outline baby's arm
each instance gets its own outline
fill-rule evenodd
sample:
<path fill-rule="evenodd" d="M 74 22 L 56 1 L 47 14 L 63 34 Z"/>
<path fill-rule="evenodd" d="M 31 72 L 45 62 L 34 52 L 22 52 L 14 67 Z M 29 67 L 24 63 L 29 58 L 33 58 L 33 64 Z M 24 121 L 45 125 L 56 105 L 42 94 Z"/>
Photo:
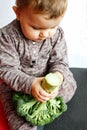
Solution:
<path fill-rule="evenodd" d="M 34 77 L 31 75 L 26 74 L 22 69 L 22 67 L 20 61 L 19 52 L 18 54 L 17 49 L 15 43 L 13 41 L 12 42 L 10 38 L 6 33 L 6 37 L 4 34 L 4 32 L 2 32 L 0 38 L 0 79 L 11 89 L 17 91 L 23 92 L 29 94 L 31 93 L 31 87 L 30 87 L 35 77 Z"/>
<path fill-rule="evenodd" d="M 63 76 L 63 82 L 60 87 L 59 91 L 58 96 L 62 96 L 64 98 L 65 102 L 66 102 L 70 101 L 73 96 L 75 92 L 77 87 L 76 82 L 71 71 L 70 71 L 68 62 L 67 49 L 66 42 L 64 38 L 64 34 L 61 28 L 60 27 L 59 32 L 57 36 L 57 32 L 55 37 L 56 41 L 55 39 L 55 44 L 52 51 L 50 59 L 48 65 L 49 63 L 49 72 L 55 72 L 53 73 L 58 72 L 58 73 L 60 72 Z"/>

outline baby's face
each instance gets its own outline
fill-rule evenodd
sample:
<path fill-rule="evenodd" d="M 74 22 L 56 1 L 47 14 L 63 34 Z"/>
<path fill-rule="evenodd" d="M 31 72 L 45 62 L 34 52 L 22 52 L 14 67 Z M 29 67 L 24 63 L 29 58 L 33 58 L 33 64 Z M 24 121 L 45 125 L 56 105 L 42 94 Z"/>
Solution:
<path fill-rule="evenodd" d="M 59 23 L 60 23 L 61 18 L 59 18 L 49 19 L 49 17 L 46 13 L 46 15 L 40 14 L 35 13 L 30 7 L 27 7 L 21 10 L 22 11 L 18 10 L 17 9 L 15 6 L 14 9 L 16 13 L 17 18 L 20 22 L 22 31 L 25 37 L 31 40 L 35 41 L 39 41 L 52 37 L 56 31 L 57 28 Z"/>

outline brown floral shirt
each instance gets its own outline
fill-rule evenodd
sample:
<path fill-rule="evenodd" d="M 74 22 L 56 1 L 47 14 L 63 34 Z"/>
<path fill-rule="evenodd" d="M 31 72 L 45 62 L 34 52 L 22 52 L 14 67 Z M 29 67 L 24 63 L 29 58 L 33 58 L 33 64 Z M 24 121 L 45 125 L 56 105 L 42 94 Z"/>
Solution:
<path fill-rule="evenodd" d="M 63 83 L 60 88 L 59 92 L 59 96 L 63 96 L 63 97 L 66 103 L 67 102 L 71 99 L 75 92 L 76 88 L 77 88 L 76 83 L 73 77 L 73 75 L 69 69 L 68 61 L 67 56 L 67 49 L 66 42 L 65 42 L 63 30 L 59 27 L 58 28 L 56 32 L 53 36 L 54 37 L 38 42 L 34 42 L 25 38 L 21 30 L 19 22 L 16 20 L 14 20 L 8 25 L 0 29 L 0 78 L 2 81 L 0 88 L 0 94 L 4 93 L 7 91 L 13 91 L 11 90 L 19 91 L 30 94 L 31 92 L 31 85 L 35 77 L 45 76 L 46 74 L 50 72 L 54 72 L 58 71 L 62 73 L 64 77 L 64 79 Z"/>

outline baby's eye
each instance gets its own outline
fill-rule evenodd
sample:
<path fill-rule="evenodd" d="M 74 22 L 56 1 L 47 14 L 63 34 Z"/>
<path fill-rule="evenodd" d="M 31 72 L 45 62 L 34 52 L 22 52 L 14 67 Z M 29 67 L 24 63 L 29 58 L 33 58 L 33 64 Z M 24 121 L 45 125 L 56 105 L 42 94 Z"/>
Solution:
<path fill-rule="evenodd" d="M 36 30 L 40 30 L 42 28 L 32 26 L 32 28 Z"/>

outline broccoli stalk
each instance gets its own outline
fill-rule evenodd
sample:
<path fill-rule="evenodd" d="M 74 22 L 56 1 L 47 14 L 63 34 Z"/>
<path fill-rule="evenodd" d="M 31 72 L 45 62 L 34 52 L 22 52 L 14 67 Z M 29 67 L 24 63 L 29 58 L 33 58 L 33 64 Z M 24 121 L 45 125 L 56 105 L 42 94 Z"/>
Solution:
<path fill-rule="evenodd" d="M 61 79 L 58 75 L 57 75 L 53 73 L 50 73 L 46 75 L 42 81 L 42 85 L 41 83 L 43 89 L 47 92 L 49 93 L 53 91 L 57 86 L 58 88 L 59 83 L 60 85 Z"/>
<path fill-rule="evenodd" d="M 31 95 L 20 93 L 15 92 L 13 96 L 13 101 L 15 102 L 16 110 L 19 116 L 21 116 L 25 118 L 26 120 L 27 121 L 34 125 L 44 125 L 50 123 L 56 118 L 60 116 L 61 114 L 67 110 L 67 106 L 64 101 L 62 97 L 56 97 L 53 99 L 48 100 L 48 101 L 43 103 L 35 100 L 33 96 Z M 44 79 L 43 78 L 41 85 L 42 83 L 42 87 L 45 91 L 50 92 L 51 92 L 57 87 L 61 80 L 60 81 L 60 77 L 59 77 L 54 74 L 50 73 L 51 74 L 46 75 Z"/>

